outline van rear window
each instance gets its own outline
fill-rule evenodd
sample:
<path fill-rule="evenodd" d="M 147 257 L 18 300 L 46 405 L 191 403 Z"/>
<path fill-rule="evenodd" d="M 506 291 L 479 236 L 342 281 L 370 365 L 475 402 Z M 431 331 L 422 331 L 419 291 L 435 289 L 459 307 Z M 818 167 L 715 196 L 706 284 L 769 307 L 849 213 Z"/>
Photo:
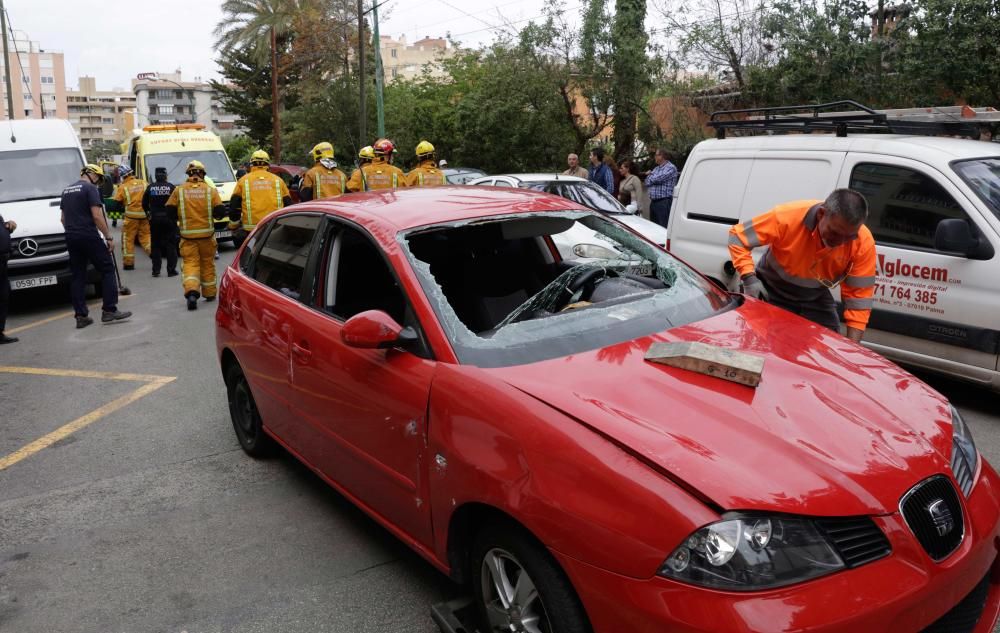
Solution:
<path fill-rule="evenodd" d="M 37 149 L 0 152 L 0 203 L 15 202 L 41 199 L 60 198 L 63 188 L 79 179 L 82 164 L 82 156 L 77 148 L 62 148 L 60 149 Z"/>

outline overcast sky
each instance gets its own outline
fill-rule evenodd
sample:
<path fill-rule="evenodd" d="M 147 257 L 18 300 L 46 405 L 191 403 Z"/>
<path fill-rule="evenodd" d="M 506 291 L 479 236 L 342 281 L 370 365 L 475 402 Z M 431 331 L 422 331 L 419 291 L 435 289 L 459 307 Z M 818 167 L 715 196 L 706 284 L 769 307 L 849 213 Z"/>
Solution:
<path fill-rule="evenodd" d="M 64 53 L 67 87 L 76 88 L 80 75 L 96 76 L 98 89 L 129 88 L 130 79 L 138 73 L 182 69 L 185 80 L 218 77 L 212 32 L 222 15 L 218 0 L 134 0 L 130 2 L 106 3 L 81 2 L 77 0 L 4 0 L 13 28 L 24 32 L 44 49 Z M 443 36 L 449 32 L 465 46 L 474 46 L 491 41 L 497 33 L 497 26 L 512 22 L 515 29 L 541 14 L 549 0 L 390 0 L 379 11 L 384 17 L 380 24 L 381 34 L 396 37 L 405 34 L 409 42 L 427 36 Z M 580 0 L 565 0 L 567 10 L 578 10 Z M 107 7 L 103 12 L 91 7 Z"/>

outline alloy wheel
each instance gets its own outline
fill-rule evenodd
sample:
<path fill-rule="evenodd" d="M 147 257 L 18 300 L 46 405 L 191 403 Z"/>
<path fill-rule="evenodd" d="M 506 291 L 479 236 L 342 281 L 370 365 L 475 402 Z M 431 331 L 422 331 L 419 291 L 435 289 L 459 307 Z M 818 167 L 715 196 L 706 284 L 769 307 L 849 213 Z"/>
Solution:
<path fill-rule="evenodd" d="M 492 633 L 551 633 L 552 627 L 540 595 L 532 579 L 523 566 L 511 553 L 499 548 L 493 548 L 488 551 L 483 559 L 481 573 L 482 592 Z"/>

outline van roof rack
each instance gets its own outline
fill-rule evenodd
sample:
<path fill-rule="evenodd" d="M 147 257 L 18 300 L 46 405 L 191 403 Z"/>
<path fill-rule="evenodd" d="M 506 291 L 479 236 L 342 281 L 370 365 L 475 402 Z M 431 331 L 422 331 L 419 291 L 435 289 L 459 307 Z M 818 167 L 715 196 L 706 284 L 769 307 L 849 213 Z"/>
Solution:
<path fill-rule="evenodd" d="M 991 108 L 974 108 L 967 106 L 956 106 L 879 110 L 875 110 L 851 100 L 845 100 L 822 104 L 786 106 L 717 111 L 712 113 L 708 125 L 716 129 L 716 138 L 725 139 L 728 130 L 746 130 L 771 134 L 795 132 L 799 133 L 832 132 L 843 138 L 849 133 L 888 133 L 932 136 L 943 135 L 974 138 L 978 139 L 983 128 L 994 131 L 1000 123 L 1000 112 Z"/>

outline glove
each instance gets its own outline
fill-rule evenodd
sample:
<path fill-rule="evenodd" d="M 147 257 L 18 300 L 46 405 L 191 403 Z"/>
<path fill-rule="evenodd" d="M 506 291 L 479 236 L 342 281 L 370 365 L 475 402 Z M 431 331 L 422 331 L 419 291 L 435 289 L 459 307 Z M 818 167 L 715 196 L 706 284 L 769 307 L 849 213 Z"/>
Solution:
<path fill-rule="evenodd" d="M 752 273 L 743 277 L 742 280 L 743 293 L 746 295 L 759 300 L 768 301 L 768 294 L 762 283 L 755 274 Z"/>

